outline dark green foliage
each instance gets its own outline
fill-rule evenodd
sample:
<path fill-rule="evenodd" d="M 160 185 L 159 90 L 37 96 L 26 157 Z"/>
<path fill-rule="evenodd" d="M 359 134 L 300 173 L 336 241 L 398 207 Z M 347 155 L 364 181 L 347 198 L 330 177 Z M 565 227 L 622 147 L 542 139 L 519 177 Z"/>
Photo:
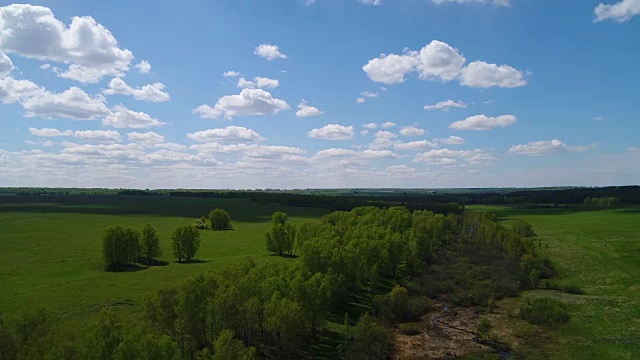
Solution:
<path fill-rule="evenodd" d="M 583 204 L 589 206 L 613 206 L 620 205 L 621 203 L 620 199 L 617 197 L 588 197 L 584 199 Z"/>
<path fill-rule="evenodd" d="M 217 208 L 211 211 L 209 215 L 210 225 L 211 223 L 211 229 L 216 230 L 223 230 L 232 228 L 231 219 L 230 215 L 226 210 Z"/>
<path fill-rule="evenodd" d="M 158 257 L 162 254 L 160 246 L 160 241 L 155 228 L 149 224 L 146 224 L 142 231 L 141 242 L 141 255 L 147 264 L 151 264 L 154 259 Z"/>
<path fill-rule="evenodd" d="M 486 317 L 483 317 L 479 319 L 477 331 L 481 336 L 486 336 L 491 328 L 491 325 L 489 321 Z"/>
<path fill-rule="evenodd" d="M 175 229 L 171 235 L 173 252 L 174 256 L 177 257 L 179 262 L 184 260 L 188 262 L 192 260 L 197 252 L 200 244 L 200 234 L 197 228 L 190 226 L 180 226 Z"/>
<path fill-rule="evenodd" d="M 372 316 L 364 314 L 356 326 L 351 329 L 350 328 L 345 357 L 349 360 L 369 360 L 386 359 L 391 356 L 393 349 L 393 345 L 391 339 L 383 327 L 378 324 Z"/>
<path fill-rule="evenodd" d="M 121 226 L 113 226 L 105 229 L 102 237 L 103 247 L 103 255 L 107 269 L 116 271 L 129 269 L 140 257 L 140 235 L 136 230 L 129 228 L 125 228 Z"/>
<path fill-rule="evenodd" d="M 243 343 L 235 338 L 233 332 L 225 329 L 221 331 L 215 343 L 213 360 L 253 360 L 257 359 L 255 348 L 251 347 L 245 347 Z"/>
<path fill-rule="evenodd" d="M 14 337 L 11 329 L 7 323 L 4 315 L 0 312 L 0 359 L 15 359 L 17 350 Z"/>
<path fill-rule="evenodd" d="M 528 303 L 520 305 L 520 317 L 534 324 L 550 327 L 556 327 L 569 321 L 570 315 L 566 305 L 558 300 L 551 298 L 538 298 L 533 300 L 529 299 Z"/>
<path fill-rule="evenodd" d="M 535 232 L 534 232 L 532 224 L 520 219 L 516 219 L 513 223 L 513 228 L 516 234 L 520 236 L 527 237 L 536 236 Z"/>
<path fill-rule="evenodd" d="M 272 216 L 272 221 L 270 230 L 265 235 L 267 249 L 272 252 L 280 256 L 287 254 L 291 255 L 293 254 L 296 237 L 296 226 L 287 222 L 287 214 L 282 212 L 275 212 Z"/>

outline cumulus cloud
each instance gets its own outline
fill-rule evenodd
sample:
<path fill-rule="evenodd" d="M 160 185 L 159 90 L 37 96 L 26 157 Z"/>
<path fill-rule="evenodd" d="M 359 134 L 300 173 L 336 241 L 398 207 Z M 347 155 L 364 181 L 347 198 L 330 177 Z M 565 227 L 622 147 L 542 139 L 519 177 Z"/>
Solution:
<path fill-rule="evenodd" d="M 318 116 L 324 113 L 317 108 L 312 106 L 307 105 L 304 101 L 298 105 L 298 109 L 299 109 L 296 113 L 297 118 L 298 117 L 305 117 Z"/>
<path fill-rule="evenodd" d="M 13 64 L 10 58 L 4 53 L 0 51 L 0 78 L 9 75 L 14 69 Z"/>
<path fill-rule="evenodd" d="M 377 129 L 378 125 L 375 123 L 367 123 L 362 126 L 366 129 Z"/>
<path fill-rule="evenodd" d="M 167 150 L 174 150 L 182 151 L 186 150 L 186 146 L 182 145 L 177 147 L 169 145 L 168 147 L 162 147 L 165 137 L 152 131 L 143 133 L 137 132 L 131 132 L 127 134 L 129 141 L 136 143 L 144 147 L 156 146 L 157 147 L 164 148 Z"/>
<path fill-rule="evenodd" d="M 119 142 L 123 139 L 119 132 L 111 130 L 87 130 L 85 131 L 75 131 L 74 137 L 81 140 L 99 142 Z"/>
<path fill-rule="evenodd" d="M 380 125 L 383 128 L 388 128 L 396 126 L 396 124 L 392 122 L 385 122 Z"/>
<path fill-rule="evenodd" d="M 467 106 L 468 105 L 461 101 L 447 100 L 446 101 L 442 101 L 437 103 L 433 105 L 426 105 L 424 106 L 424 110 L 440 110 L 447 111 L 451 108 L 466 108 Z"/>
<path fill-rule="evenodd" d="M 598 117 L 594 117 L 593 120 L 598 121 L 606 120 L 605 119 L 605 118 L 601 116 L 596 116 Z"/>
<path fill-rule="evenodd" d="M 151 65 L 148 61 L 144 60 L 143 60 L 134 66 L 140 73 L 147 74 L 149 74 L 151 70 Z"/>
<path fill-rule="evenodd" d="M 404 136 L 420 136 L 425 134 L 427 132 L 423 129 L 412 126 L 405 126 L 407 127 L 403 127 L 400 131 L 400 134 Z"/>
<path fill-rule="evenodd" d="M 73 130 L 69 130 L 61 131 L 57 129 L 53 128 L 44 128 L 40 129 L 34 128 L 30 128 L 28 129 L 30 133 L 30 134 L 35 136 L 42 137 L 52 137 L 67 136 L 71 136 L 74 134 Z"/>
<path fill-rule="evenodd" d="M 69 26 L 57 19 L 49 8 L 24 4 L 14 4 L 0 8 L 0 46 L 6 53 L 14 53 L 27 58 L 69 64 L 67 70 L 59 72 L 59 76 L 83 82 L 93 83 L 97 82 L 104 76 L 121 76 L 129 70 L 129 65 L 134 56 L 130 50 L 120 48 L 117 41 L 108 29 L 98 23 L 91 17 L 73 17 Z"/>
<path fill-rule="evenodd" d="M 418 154 L 412 162 L 425 163 L 433 165 L 452 166 L 458 164 L 459 159 L 470 165 L 482 165 L 495 159 L 493 156 L 485 150 L 479 149 L 460 151 L 452 150 L 445 148 L 443 149 L 436 149 L 426 152 Z"/>
<path fill-rule="evenodd" d="M 227 71 L 223 73 L 223 77 L 236 77 L 242 74 L 238 73 L 240 72 L 232 71 Z"/>
<path fill-rule="evenodd" d="M 115 78 L 110 81 L 108 89 L 103 90 L 103 94 L 110 95 L 120 94 L 133 96 L 135 100 L 154 102 L 162 102 L 169 101 L 170 97 L 168 93 L 164 91 L 165 85 L 161 83 L 157 83 L 146 85 L 140 88 L 133 88 L 120 78 Z"/>
<path fill-rule="evenodd" d="M 26 80 L 16 80 L 10 77 L 0 77 L 0 101 L 4 104 L 10 104 L 23 101 L 33 96 L 36 92 L 41 91 L 41 88 L 33 82 Z"/>
<path fill-rule="evenodd" d="M 102 121 L 103 125 L 118 128 L 146 128 L 165 125 L 165 124 L 143 112 L 137 112 L 129 109 L 122 105 L 116 105 L 108 115 Z"/>
<path fill-rule="evenodd" d="M 361 93 L 361 97 L 359 97 L 356 99 L 356 103 L 359 104 L 366 102 L 366 99 L 369 98 L 377 98 L 379 95 L 379 93 L 376 93 L 368 91 L 364 91 Z"/>
<path fill-rule="evenodd" d="M 373 6 L 378 6 L 382 5 L 382 0 L 356 0 L 360 3 Z"/>
<path fill-rule="evenodd" d="M 434 139 L 437 143 L 451 145 L 455 145 L 464 144 L 464 139 L 460 137 L 456 136 L 450 136 L 447 138 L 438 138 Z"/>
<path fill-rule="evenodd" d="M 398 135 L 388 131 L 379 131 L 374 134 L 374 136 L 377 138 L 390 139 L 397 138 L 398 136 Z"/>
<path fill-rule="evenodd" d="M 476 115 L 467 118 L 463 120 L 452 123 L 449 128 L 456 130 L 470 130 L 481 131 L 490 130 L 496 127 L 505 127 L 513 124 L 517 121 L 517 117 L 513 115 L 503 115 L 496 117 L 491 117 L 484 115 Z"/>
<path fill-rule="evenodd" d="M 317 128 L 312 130 L 308 132 L 308 136 L 312 138 L 318 139 L 331 140 L 348 140 L 353 139 L 355 132 L 353 126 L 345 126 L 337 124 L 330 124 L 321 128 Z"/>
<path fill-rule="evenodd" d="M 276 114 L 281 111 L 290 109 L 290 106 L 284 100 L 276 99 L 267 91 L 260 89 L 243 89 L 240 94 L 224 96 L 219 99 L 214 107 L 206 105 L 202 105 L 192 111 L 204 118 L 216 118 L 223 117 L 227 119 L 231 119 L 235 116 L 246 116 L 269 115 Z"/>
<path fill-rule="evenodd" d="M 377 150 L 386 149 L 391 147 L 394 145 L 394 141 L 387 137 L 376 137 L 368 146 L 369 149 L 373 150 Z"/>
<path fill-rule="evenodd" d="M 387 173 L 396 174 L 408 174 L 415 173 L 417 170 L 408 166 L 404 165 L 395 165 L 393 166 L 389 166 L 385 168 L 385 172 Z"/>
<path fill-rule="evenodd" d="M 466 60 L 457 50 L 448 44 L 434 39 L 431 43 L 421 49 L 418 56 L 419 61 L 417 69 L 421 79 L 438 79 L 444 81 L 449 81 L 458 77 L 460 71 Z"/>
<path fill-rule="evenodd" d="M 280 53 L 279 46 L 267 44 L 262 44 L 254 49 L 254 54 L 264 58 L 270 61 L 278 58 L 287 59 L 287 55 Z"/>
<path fill-rule="evenodd" d="M 612 20 L 621 23 L 628 21 L 635 16 L 640 15 L 640 0 L 624 0 L 611 4 L 606 4 L 600 3 L 594 10 L 595 17 L 593 22 L 600 22 L 606 20 Z"/>
<path fill-rule="evenodd" d="M 499 7 L 510 7 L 511 5 L 511 0 L 431 0 L 432 2 L 437 4 L 450 3 L 456 3 L 460 4 L 467 3 L 472 3 L 487 4 L 489 3 Z"/>
<path fill-rule="evenodd" d="M 460 83 L 469 87 L 482 88 L 496 87 L 507 88 L 511 88 L 523 86 L 527 84 L 524 73 L 508 65 L 503 65 L 499 66 L 495 64 L 491 64 L 481 61 L 474 61 L 466 66 L 462 71 L 460 78 Z"/>
<path fill-rule="evenodd" d="M 584 151 L 588 150 L 588 147 L 582 146 L 570 146 L 559 140 L 555 139 L 550 141 L 540 141 L 514 146 L 509 149 L 509 153 L 515 155 L 523 155 L 538 156 L 547 154 L 560 153 L 571 151 Z"/>
<path fill-rule="evenodd" d="M 394 84 L 403 83 L 405 80 L 405 76 L 413 71 L 418 63 L 416 56 L 410 53 L 406 53 L 402 55 L 390 54 L 389 55 L 383 54 L 379 57 L 368 61 L 368 63 L 362 68 L 367 74 L 370 79 L 376 82 L 388 84 Z"/>
<path fill-rule="evenodd" d="M 244 78 L 239 78 L 237 85 L 240 88 L 271 88 L 271 89 L 279 87 L 279 82 L 277 79 L 273 79 L 262 77 L 254 77 L 253 81 L 247 80 Z"/>
<path fill-rule="evenodd" d="M 405 143 L 398 143 L 394 144 L 394 148 L 398 150 L 419 150 L 434 149 L 438 147 L 439 146 L 435 143 L 431 142 L 427 140 L 422 140 L 418 141 L 414 141 Z"/>
<path fill-rule="evenodd" d="M 188 134 L 187 137 L 198 142 L 260 142 L 265 140 L 265 138 L 261 136 L 256 132 L 248 128 L 235 126 L 229 126 L 225 128 L 211 129 Z"/>
<path fill-rule="evenodd" d="M 53 93 L 42 90 L 33 91 L 32 95 L 21 103 L 26 111 L 25 116 L 32 117 L 41 117 L 46 119 L 59 118 L 63 118 L 77 120 L 93 120 L 101 118 L 110 113 L 105 103 L 105 99 L 101 96 L 92 97 L 76 86 L 71 88 L 61 93 Z"/>

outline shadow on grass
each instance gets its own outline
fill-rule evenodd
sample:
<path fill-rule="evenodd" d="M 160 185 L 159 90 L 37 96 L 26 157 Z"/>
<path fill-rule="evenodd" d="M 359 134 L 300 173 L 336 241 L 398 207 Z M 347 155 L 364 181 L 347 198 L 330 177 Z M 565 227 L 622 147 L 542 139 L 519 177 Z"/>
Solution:
<path fill-rule="evenodd" d="M 192 259 L 193 260 L 185 261 L 176 261 L 173 263 L 178 264 L 198 264 L 209 263 L 210 261 L 210 260 Z"/>
<path fill-rule="evenodd" d="M 126 267 L 118 268 L 114 268 L 107 266 L 104 267 L 105 271 L 110 272 L 122 273 L 123 272 L 135 272 L 144 270 L 148 269 L 148 266 L 143 266 L 136 264 L 135 265 L 131 265 Z"/>
<path fill-rule="evenodd" d="M 144 260 L 140 263 L 148 267 L 160 267 L 169 265 L 169 262 L 167 261 L 157 260 L 153 259 L 149 261 Z"/>
<path fill-rule="evenodd" d="M 274 257 L 280 257 L 290 259 L 294 259 L 298 258 L 298 255 L 288 254 L 279 255 L 277 254 L 272 254 L 269 256 Z"/>

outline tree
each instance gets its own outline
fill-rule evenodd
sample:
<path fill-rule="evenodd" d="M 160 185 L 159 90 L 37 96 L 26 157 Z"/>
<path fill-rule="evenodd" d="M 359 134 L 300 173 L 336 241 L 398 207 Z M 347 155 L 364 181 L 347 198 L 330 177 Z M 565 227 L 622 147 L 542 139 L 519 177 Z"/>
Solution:
<path fill-rule="evenodd" d="M 150 264 L 153 259 L 161 256 L 161 250 L 159 244 L 159 238 L 156 231 L 154 227 L 148 224 L 146 224 L 142 231 L 141 244 L 142 256 L 146 259 L 146 263 Z"/>
<path fill-rule="evenodd" d="M 272 224 L 270 230 L 265 234 L 267 249 L 275 253 L 280 256 L 284 255 L 286 253 L 290 255 L 293 254 L 296 236 L 296 226 L 287 222 L 287 214 L 282 212 L 275 212 L 272 216 Z"/>
<path fill-rule="evenodd" d="M 197 252 L 200 242 L 200 233 L 194 226 L 178 226 L 172 234 L 173 253 L 181 263 L 183 259 L 188 262 L 192 260 Z"/>
<path fill-rule="evenodd" d="M 211 211 L 209 215 L 212 230 L 219 230 L 228 229 L 232 228 L 231 222 L 231 218 L 228 212 L 223 209 L 218 208 Z"/>
<path fill-rule="evenodd" d="M 384 328 L 378 324 L 372 316 L 364 313 L 357 325 L 350 329 L 349 334 L 349 340 L 347 344 L 346 359 L 353 360 L 367 360 L 386 359 L 390 357 L 392 350 L 392 342 Z"/>
<path fill-rule="evenodd" d="M 125 228 L 121 226 L 113 226 L 105 229 L 102 237 L 103 243 L 103 255 L 107 268 L 111 270 L 123 270 L 134 264 L 140 257 L 140 235 L 136 230 L 129 228 Z"/>
<path fill-rule="evenodd" d="M 235 339 L 234 334 L 232 331 L 226 329 L 221 331 L 215 343 L 213 360 L 254 360 L 258 358 L 254 347 L 245 347 L 242 341 Z"/>

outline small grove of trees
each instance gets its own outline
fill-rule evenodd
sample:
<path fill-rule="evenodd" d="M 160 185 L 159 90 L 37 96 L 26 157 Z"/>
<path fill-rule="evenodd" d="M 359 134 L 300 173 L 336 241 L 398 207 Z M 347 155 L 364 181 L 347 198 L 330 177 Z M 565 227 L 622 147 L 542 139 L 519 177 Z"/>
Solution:
<path fill-rule="evenodd" d="M 216 230 L 232 229 L 231 218 L 227 211 L 223 209 L 218 208 L 213 210 L 209 214 L 209 218 L 211 226 L 211 229 Z"/>
<path fill-rule="evenodd" d="M 617 197 L 588 197 L 584 199 L 583 204 L 587 206 L 611 206 L 620 205 L 621 203 L 620 199 Z"/>
<path fill-rule="evenodd" d="M 191 261 L 195 256 L 198 250 L 200 243 L 200 234 L 197 228 L 188 225 L 186 226 L 180 226 L 175 229 L 171 235 L 173 254 L 177 257 L 179 262 L 186 261 Z"/>
<path fill-rule="evenodd" d="M 530 298 L 526 304 L 522 304 L 520 308 L 520 317 L 525 320 L 537 325 L 541 325 L 553 328 L 563 324 L 570 320 L 570 315 L 565 304 L 556 299 L 550 298 L 539 298 L 531 300 Z"/>
<path fill-rule="evenodd" d="M 523 237 L 527 237 L 536 236 L 535 232 L 534 232 L 532 224 L 520 219 L 516 219 L 513 223 L 513 228 L 516 234 Z"/>
<path fill-rule="evenodd" d="M 293 255 L 296 236 L 296 226 L 287 222 L 287 214 L 283 212 L 275 212 L 272 216 L 271 229 L 265 234 L 267 249 L 270 251 L 282 257 L 284 254 Z"/>
<path fill-rule="evenodd" d="M 151 264 L 155 259 L 161 255 L 161 250 L 159 244 L 159 238 L 154 227 L 147 223 L 140 234 L 136 229 L 119 226 L 106 227 L 102 237 L 103 247 L 103 256 L 107 270 L 116 271 L 126 270 L 132 267 L 137 263 L 142 263 Z"/>

